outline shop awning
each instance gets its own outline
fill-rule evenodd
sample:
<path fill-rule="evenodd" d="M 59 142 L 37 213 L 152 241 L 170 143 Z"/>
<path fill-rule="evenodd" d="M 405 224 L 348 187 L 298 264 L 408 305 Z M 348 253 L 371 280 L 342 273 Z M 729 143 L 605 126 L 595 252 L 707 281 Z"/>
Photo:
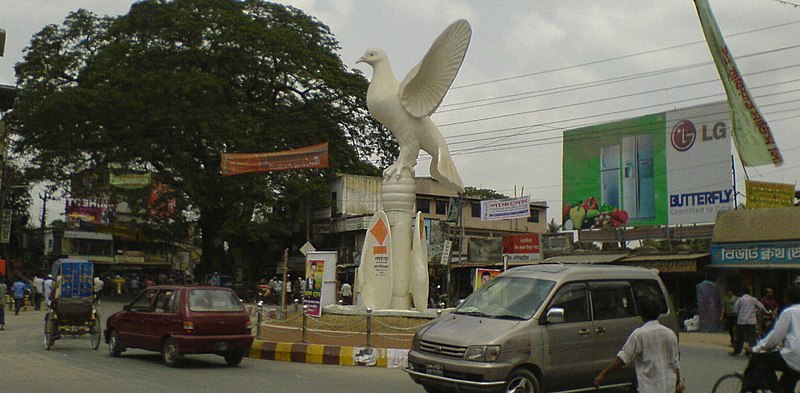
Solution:
<path fill-rule="evenodd" d="M 800 240 L 800 231 L 797 226 L 800 221 L 800 208 L 792 207 L 785 208 L 741 209 L 723 212 L 718 215 L 714 228 L 712 243 L 716 244 L 723 243 L 753 242 L 795 241 Z"/>
<path fill-rule="evenodd" d="M 696 272 L 699 264 L 707 264 L 710 257 L 710 253 L 693 253 L 691 254 L 671 254 L 649 255 L 643 255 L 629 256 L 617 261 L 616 264 L 622 264 L 626 265 L 653 268 L 665 273 L 682 272 Z"/>

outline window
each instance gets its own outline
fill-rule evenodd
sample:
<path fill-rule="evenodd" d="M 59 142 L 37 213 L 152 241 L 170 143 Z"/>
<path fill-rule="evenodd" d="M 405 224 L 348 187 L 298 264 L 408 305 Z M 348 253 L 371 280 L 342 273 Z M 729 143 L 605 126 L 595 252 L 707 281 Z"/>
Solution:
<path fill-rule="evenodd" d="M 594 320 L 602 320 L 633 317 L 637 316 L 632 291 L 628 283 L 600 283 L 592 285 L 591 292 L 591 296 L 592 308 Z"/>
<path fill-rule="evenodd" d="M 586 288 L 585 284 L 569 284 L 561 288 L 555 296 L 549 308 L 564 308 L 564 318 L 565 322 L 581 322 L 589 320 L 588 309 L 586 295 Z"/>
<path fill-rule="evenodd" d="M 146 290 L 131 304 L 130 309 L 131 311 L 142 312 L 147 312 L 151 311 L 152 301 L 155 296 L 156 292 L 155 290 Z"/>
<path fill-rule="evenodd" d="M 435 205 L 436 210 L 435 213 L 440 215 L 444 215 L 447 214 L 447 208 L 450 202 L 441 200 L 437 200 L 435 201 L 436 207 Z"/>
<path fill-rule="evenodd" d="M 431 200 L 427 199 L 420 198 L 416 200 L 417 208 L 418 211 L 424 213 L 430 213 L 430 204 Z"/>
<path fill-rule="evenodd" d="M 658 302 L 660 307 L 661 313 L 665 313 L 668 311 L 667 302 L 664 296 L 658 281 L 654 280 L 636 280 L 631 282 L 631 286 L 636 300 L 637 302 L 644 297 L 650 297 Z"/>
<path fill-rule="evenodd" d="M 473 295 L 469 296 L 455 312 L 461 314 L 478 315 L 493 318 L 518 319 L 530 319 L 537 311 L 555 285 L 555 281 L 518 277 L 499 277 L 488 282 L 480 287 Z"/>
<path fill-rule="evenodd" d="M 535 223 L 539 223 L 540 222 L 539 215 L 539 211 L 535 209 L 530 209 L 530 215 L 527 219 L 527 222 Z"/>
<path fill-rule="evenodd" d="M 243 311 L 244 307 L 235 293 L 227 290 L 207 289 L 197 289 L 189 291 L 189 308 L 191 311 L 202 312 L 234 312 Z"/>
<path fill-rule="evenodd" d="M 481 216 L 481 204 L 479 203 L 471 203 L 471 217 L 476 218 L 482 217 Z"/>
<path fill-rule="evenodd" d="M 155 303 L 155 312 L 166 313 L 173 313 L 177 312 L 176 301 L 176 291 L 169 289 L 171 290 L 163 290 L 158 293 Z"/>

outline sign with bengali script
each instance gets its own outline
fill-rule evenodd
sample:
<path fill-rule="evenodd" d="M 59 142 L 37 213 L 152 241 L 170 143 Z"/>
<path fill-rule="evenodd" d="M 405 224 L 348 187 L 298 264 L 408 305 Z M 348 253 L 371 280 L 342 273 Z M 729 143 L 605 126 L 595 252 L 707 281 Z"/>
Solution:
<path fill-rule="evenodd" d="M 745 181 L 747 202 L 746 205 L 748 209 L 759 208 L 794 207 L 795 192 L 795 188 L 793 184 L 776 183 L 747 180 Z"/>
<path fill-rule="evenodd" d="M 320 168 L 328 168 L 328 142 L 324 143 L 305 147 L 286 151 L 267 153 L 243 153 L 239 154 L 229 153 L 223 153 L 221 160 L 221 169 L 222 175 L 226 176 L 257 172 L 268 172 L 301 169 Z"/>
<path fill-rule="evenodd" d="M 776 265 L 800 264 L 800 242 L 796 241 L 790 242 L 737 243 L 733 244 L 718 244 L 712 245 L 711 250 L 712 265 L 761 265 L 765 264 Z"/>

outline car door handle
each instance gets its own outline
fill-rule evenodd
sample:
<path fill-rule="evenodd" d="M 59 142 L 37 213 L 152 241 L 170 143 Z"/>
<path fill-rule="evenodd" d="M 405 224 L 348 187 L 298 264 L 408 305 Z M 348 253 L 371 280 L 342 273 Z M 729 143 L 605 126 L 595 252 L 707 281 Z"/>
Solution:
<path fill-rule="evenodd" d="M 603 327 L 598 327 L 594 330 L 596 334 L 602 334 L 606 332 L 606 329 Z"/>
<path fill-rule="evenodd" d="M 585 336 L 590 334 L 591 333 L 590 330 L 586 329 L 581 329 L 578 331 L 578 335 L 581 336 Z"/>

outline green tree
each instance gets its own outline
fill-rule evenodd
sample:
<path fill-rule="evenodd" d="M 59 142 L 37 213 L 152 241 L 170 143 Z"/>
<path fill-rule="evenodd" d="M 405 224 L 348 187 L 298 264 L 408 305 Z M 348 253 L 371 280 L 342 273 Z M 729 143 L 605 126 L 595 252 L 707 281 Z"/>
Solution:
<path fill-rule="evenodd" d="M 467 196 L 476 197 L 482 200 L 501 199 L 505 199 L 509 198 L 509 197 L 494 190 L 490 189 L 478 188 L 470 186 L 466 186 L 463 194 Z"/>
<path fill-rule="evenodd" d="M 369 117 L 364 103 L 368 83 L 360 72 L 347 69 L 337 54 L 338 43 L 326 25 L 295 8 L 257 0 L 147 0 L 133 4 L 128 14 L 118 18 L 98 17 L 83 9 L 69 15 L 62 26 L 47 26 L 33 38 L 23 61 L 16 68 L 19 90 L 18 99 L 9 117 L 8 128 L 14 135 L 14 153 L 29 160 L 28 174 L 32 180 L 51 180 L 68 192 L 76 174 L 90 171 L 96 174 L 94 187 L 101 189 L 109 171 L 117 169 L 152 171 L 159 180 L 174 190 L 164 197 L 177 199 L 181 215 L 150 219 L 170 223 L 197 217 L 203 236 L 203 265 L 218 267 L 222 259 L 222 246 L 225 235 L 262 238 L 287 231 L 285 220 L 295 220 L 299 214 L 288 207 L 300 200 L 318 206 L 328 203 L 328 193 L 317 192 L 333 170 L 372 175 L 379 173 L 368 157 L 384 168 L 397 153 L 397 146 L 385 129 Z M 220 175 L 220 157 L 223 152 L 246 153 L 284 150 L 329 141 L 331 169 L 254 174 L 226 177 Z M 284 207 L 265 220 L 253 220 L 254 213 L 278 206 Z"/>

